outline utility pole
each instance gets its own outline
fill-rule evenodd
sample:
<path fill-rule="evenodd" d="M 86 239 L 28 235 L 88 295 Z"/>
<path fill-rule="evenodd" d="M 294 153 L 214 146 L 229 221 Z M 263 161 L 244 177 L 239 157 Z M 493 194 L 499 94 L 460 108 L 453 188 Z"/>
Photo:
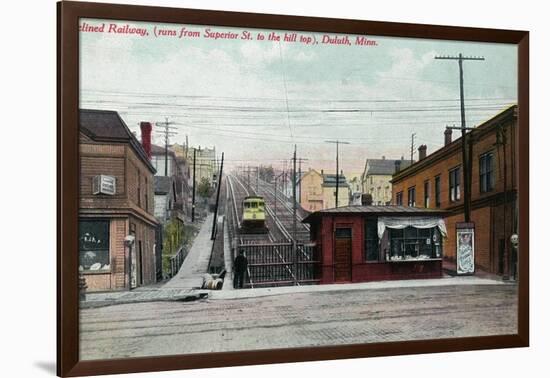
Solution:
<path fill-rule="evenodd" d="M 293 174 L 292 181 L 293 189 L 292 187 L 293 197 L 293 236 L 292 234 L 293 241 L 294 263 L 294 271 L 295 285 L 298 284 L 297 280 L 298 274 L 297 269 L 298 265 L 297 244 L 296 235 L 297 237 L 297 218 L 296 220 L 297 213 L 297 209 L 296 186 L 296 156 L 297 152 L 296 149 L 296 145 L 294 145 L 293 164 Z"/>
<path fill-rule="evenodd" d="M 189 146 L 188 140 L 188 136 L 186 133 L 185 139 L 186 137 L 185 148 L 185 157 L 187 160 L 188 156 L 188 152 Z"/>
<path fill-rule="evenodd" d="M 193 148 L 193 178 L 192 199 L 192 206 L 191 221 L 194 222 L 195 214 L 195 210 L 196 182 L 196 150 L 197 149 Z"/>
<path fill-rule="evenodd" d="M 214 240 L 217 230 L 217 216 L 219 203 L 220 191 L 221 186 L 222 182 L 223 164 L 224 160 L 224 152 L 222 152 L 220 167 L 219 171 L 218 184 L 217 191 L 215 208 L 214 215 L 212 230 L 211 240 Z"/>
<path fill-rule="evenodd" d="M 171 125 L 175 123 L 173 122 L 168 121 L 168 117 L 165 117 L 165 122 L 156 122 L 155 124 L 158 126 L 162 126 L 164 129 L 158 132 L 160 133 L 164 136 L 165 146 L 165 171 L 164 176 L 168 176 L 168 155 L 169 137 L 175 134 L 176 136 L 177 132 L 173 130 L 177 128 L 174 127 L 169 125 Z"/>
<path fill-rule="evenodd" d="M 410 160 L 411 166 L 413 163 L 413 159 L 415 151 L 415 139 L 416 133 L 412 133 L 411 138 L 410 155 Z"/>
<path fill-rule="evenodd" d="M 338 208 L 339 206 L 339 144 L 351 144 L 348 142 L 344 142 L 337 140 L 327 140 L 329 141 L 325 141 L 325 143 L 329 143 L 336 144 L 336 191 L 335 196 L 336 194 L 335 203 L 335 207 Z"/>
<path fill-rule="evenodd" d="M 302 204 L 301 203 L 301 185 L 302 171 L 301 166 L 302 168 L 302 162 L 309 160 L 306 158 L 297 158 L 298 164 L 299 162 L 298 175 L 298 181 L 299 181 L 297 185 L 298 187 L 298 203 Z"/>
<path fill-rule="evenodd" d="M 284 172 L 282 172 L 282 173 L 275 177 L 274 180 L 274 211 L 275 219 L 277 216 L 277 181 L 280 177 L 284 175 Z"/>
<path fill-rule="evenodd" d="M 465 112 L 464 95 L 463 62 L 466 61 L 485 61 L 484 57 L 471 56 L 471 57 L 463 56 L 461 52 L 458 56 L 436 56 L 435 59 L 444 60 L 454 60 L 458 61 L 459 69 L 460 99 L 461 127 L 460 126 L 462 141 L 462 154 L 464 197 L 464 212 L 465 222 L 470 222 L 471 203 L 471 158 L 468 153 L 468 142 L 466 132 L 467 129 L 472 129 L 466 127 Z"/>

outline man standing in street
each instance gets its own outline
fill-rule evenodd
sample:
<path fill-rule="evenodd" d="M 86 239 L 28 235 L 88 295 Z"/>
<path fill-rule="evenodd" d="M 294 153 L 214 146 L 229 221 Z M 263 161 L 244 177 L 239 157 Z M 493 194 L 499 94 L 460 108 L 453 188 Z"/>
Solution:
<path fill-rule="evenodd" d="M 243 288 L 245 275 L 246 274 L 248 262 L 246 257 L 244 255 L 244 251 L 240 250 L 238 255 L 234 261 L 234 269 L 235 273 L 234 280 L 234 288 Z"/>

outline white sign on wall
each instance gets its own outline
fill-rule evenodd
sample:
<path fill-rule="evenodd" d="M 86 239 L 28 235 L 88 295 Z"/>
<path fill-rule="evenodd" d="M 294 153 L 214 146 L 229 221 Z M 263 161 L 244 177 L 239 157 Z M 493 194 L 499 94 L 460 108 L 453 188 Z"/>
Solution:
<path fill-rule="evenodd" d="M 104 175 L 98 175 L 93 178 L 93 195 L 102 194 L 112 195 L 116 194 L 116 179 L 114 176 Z"/>
<path fill-rule="evenodd" d="M 474 228 L 457 228 L 457 274 L 473 274 L 475 269 L 474 248 Z"/>

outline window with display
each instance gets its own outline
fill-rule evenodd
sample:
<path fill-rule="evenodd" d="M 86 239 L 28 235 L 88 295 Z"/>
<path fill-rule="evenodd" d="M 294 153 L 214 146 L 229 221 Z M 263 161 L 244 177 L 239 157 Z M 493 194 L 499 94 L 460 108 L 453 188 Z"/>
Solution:
<path fill-rule="evenodd" d="M 391 248 L 390 260 L 419 260 L 436 258 L 440 258 L 442 253 L 441 246 L 441 235 L 437 227 L 425 229 L 421 229 L 409 226 L 403 229 L 390 229 L 390 250 Z"/>
<path fill-rule="evenodd" d="M 79 222 L 79 271 L 106 271 L 110 270 L 109 237 L 109 221 L 105 220 L 87 220 Z"/>
<path fill-rule="evenodd" d="M 375 219 L 371 220 L 369 219 L 365 221 L 364 241 L 365 239 L 365 261 L 379 261 L 379 243 L 377 229 L 377 220 Z"/>

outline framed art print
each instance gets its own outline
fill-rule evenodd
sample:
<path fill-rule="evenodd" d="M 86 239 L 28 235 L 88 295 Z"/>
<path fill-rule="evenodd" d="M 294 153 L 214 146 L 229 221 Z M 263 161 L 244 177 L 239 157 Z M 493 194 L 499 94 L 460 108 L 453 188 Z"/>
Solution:
<path fill-rule="evenodd" d="M 73 376 L 349 358 L 528 346 L 529 256 L 529 165 L 528 32 L 517 31 L 74 2 L 58 2 L 58 376 Z"/>

